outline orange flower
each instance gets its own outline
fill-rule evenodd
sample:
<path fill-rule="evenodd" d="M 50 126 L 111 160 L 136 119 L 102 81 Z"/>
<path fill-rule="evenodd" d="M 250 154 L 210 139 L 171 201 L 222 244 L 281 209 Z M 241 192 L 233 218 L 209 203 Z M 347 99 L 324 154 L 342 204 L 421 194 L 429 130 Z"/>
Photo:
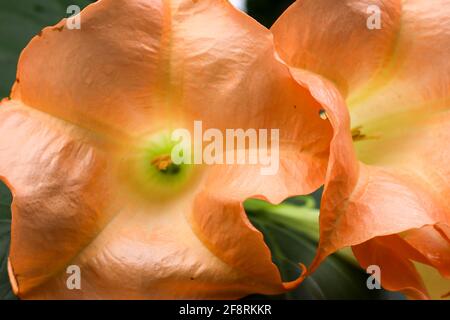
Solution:
<path fill-rule="evenodd" d="M 319 117 L 320 104 L 291 77 L 288 68 L 275 58 L 271 32 L 224 1 L 212 0 L 99 0 L 81 12 L 81 29 L 67 29 L 64 20 L 35 37 L 21 55 L 15 84 L 10 99 L 3 100 L 0 109 L 0 175 L 14 193 L 9 272 L 14 291 L 21 298 L 235 298 L 253 293 L 274 294 L 295 287 L 302 278 L 290 283 L 283 283 L 260 233 L 248 221 L 241 203 L 248 197 L 257 197 L 278 203 L 290 195 L 310 193 L 323 183 L 332 131 L 330 124 Z M 173 171 L 167 156 L 170 144 L 165 133 L 176 128 L 191 128 L 194 120 L 202 120 L 205 128 L 280 128 L 280 169 L 277 175 L 263 176 L 255 165 L 182 166 Z M 81 269 L 81 290 L 68 290 L 66 268 L 75 264 Z"/>
<path fill-rule="evenodd" d="M 328 255 L 344 246 L 353 246 L 354 253 L 363 267 L 374 264 L 381 266 L 381 282 L 384 287 L 391 290 L 401 290 L 413 298 L 427 298 L 427 291 L 412 261 L 433 266 L 445 277 L 450 277 L 450 150 L 448 146 L 450 138 L 450 19 L 450 1 L 446 0 L 349 0 L 345 1 L 323 0 L 302 0 L 292 5 L 272 28 L 276 48 L 284 61 L 291 66 L 292 73 L 300 83 L 309 87 L 316 99 L 320 100 L 334 130 L 320 220 L 321 238 L 313 270 Z M 380 26 L 372 22 L 380 17 Z"/>

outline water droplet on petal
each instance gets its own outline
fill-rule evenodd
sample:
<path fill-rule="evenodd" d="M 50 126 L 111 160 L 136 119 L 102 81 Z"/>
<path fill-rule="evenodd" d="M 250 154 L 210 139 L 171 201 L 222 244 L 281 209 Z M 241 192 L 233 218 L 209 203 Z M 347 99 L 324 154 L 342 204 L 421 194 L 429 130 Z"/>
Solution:
<path fill-rule="evenodd" d="M 328 116 L 325 110 L 323 109 L 322 108 L 319 112 L 319 115 L 321 119 L 326 120 L 328 119 Z"/>

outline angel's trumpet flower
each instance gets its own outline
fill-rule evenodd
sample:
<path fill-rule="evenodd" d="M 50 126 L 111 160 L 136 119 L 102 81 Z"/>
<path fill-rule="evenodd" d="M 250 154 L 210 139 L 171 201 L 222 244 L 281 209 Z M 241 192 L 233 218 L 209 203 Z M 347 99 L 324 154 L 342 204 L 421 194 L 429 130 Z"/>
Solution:
<path fill-rule="evenodd" d="M 323 183 L 332 131 L 330 124 L 319 117 L 320 104 L 292 78 L 288 69 L 276 57 L 270 32 L 226 1 L 216 0 L 100 0 L 84 9 L 79 17 L 80 28 L 67 28 L 66 20 L 46 29 L 32 40 L 20 57 L 16 82 L 9 99 L 3 100 L 0 107 L 0 175 L 13 192 L 11 242 L 9 273 L 14 291 L 20 298 L 237 298 L 253 293 L 276 294 L 294 287 L 302 278 L 284 284 L 261 234 L 248 221 L 241 203 L 250 197 L 260 197 L 276 203 L 292 195 L 310 193 Z M 259 165 L 221 164 L 212 165 L 174 164 L 169 156 L 173 147 L 170 133 L 179 128 L 192 128 L 194 121 L 202 121 L 203 129 L 279 129 L 280 166 L 275 175 L 261 175 Z M 67 280 L 73 269 L 81 272 L 81 288 L 68 288 Z"/>
<path fill-rule="evenodd" d="M 353 251 L 362 266 L 376 265 L 380 267 L 382 285 L 387 289 L 404 291 L 408 296 L 415 298 L 427 298 L 426 288 L 412 261 L 433 266 L 445 277 L 450 277 L 450 21 L 450 0 L 302 0 L 293 4 L 272 28 L 279 56 L 289 65 L 298 82 L 309 87 L 313 94 L 323 105 L 322 116 L 328 118 L 334 129 L 320 219 L 321 239 L 313 269 L 329 254 L 345 246 L 353 246 Z"/>

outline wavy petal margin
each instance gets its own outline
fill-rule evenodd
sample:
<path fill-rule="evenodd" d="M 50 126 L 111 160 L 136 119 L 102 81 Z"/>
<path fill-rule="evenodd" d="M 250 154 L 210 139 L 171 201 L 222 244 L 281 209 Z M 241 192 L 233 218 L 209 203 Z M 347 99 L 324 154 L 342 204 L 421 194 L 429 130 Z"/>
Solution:
<path fill-rule="evenodd" d="M 422 261 L 437 268 L 443 275 L 448 276 L 448 243 L 442 239 L 424 244 L 426 238 L 438 236 L 428 234 L 427 229 L 442 226 L 447 229 L 450 221 L 450 172 L 447 165 L 450 160 L 450 151 L 447 147 L 450 129 L 450 62 L 448 58 L 450 47 L 450 30 L 449 25 L 450 1 L 411 0 L 407 1 L 387 0 L 368 1 L 362 0 L 337 1 L 327 0 L 305 0 L 295 2 L 274 25 L 272 30 L 280 57 L 292 70 L 299 83 L 306 83 L 317 100 L 321 101 L 334 130 L 320 219 L 321 237 L 318 253 L 311 269 L 315 269 L 326 256 L 345 246 L 354 246 L 362 265 L 380 263 L 387 276 L 382 284 L 389 289 L 403 289 L 416 299 L 428 296 L 415 271 L 397 283 L 395 275 L 414 268 L 410 261 L 415 259 L 397 252 L 397 261 L 406 268 L 396 268 L 390 261 L 394 253 L 378 243 L 388 243 L 391 235 L 407 233 L 405 241 Z M 369 29 L 366 23 L 374 13 L 374 4 L 380 11 L 381 29 Z"/>
<path fill-rule="evenodd" d="M 9 273 L 14 292 L 23 299 L 165 299 L 200 298 L 223 299 L 238 298 L 252 293 L 275 294 L 291 289 L 301 282 L 303 277 L 284 284 L 260 233 L 248 221 L 241 204 L 252 195 L 278 202 L 292 195 L 310 193 L 323 183 L 332 131 L 330 124 L 319 117 L 320 105 L 307 90 L 293 80 L 287 68 L 276 59 L 270 32 L 223 0 L 100 0 L 84 9 L 81 14 L 81 30 L 68 30 L 64 21 L 46 29 L 32 40 L 20 57 L 17 79 L 9 99 L 2 101 L 0 108 L 0 176 L 10 187 L 14 195 Z M 258 168 L 219 165 L 199 168 L 198 178 L 188 183 L 188 189 L 168 199 L 159 199 L 147 191 L 135 190 L 134 179 L 124 167 L 124 161 L 133 155 L 136 147 L 150 135 L 164 129 L 191 128 L 194 120 L 202 120 L 205 128 L 280 129 L 280 171 L 274 176 L 261 176 Z M 81 290 L 69 290 L 66 283 L 69 276 L 66 271 L 69 265 L 79 266 L 81 271 Z M 275 182 L 278 189 L 269 188 Z"/>

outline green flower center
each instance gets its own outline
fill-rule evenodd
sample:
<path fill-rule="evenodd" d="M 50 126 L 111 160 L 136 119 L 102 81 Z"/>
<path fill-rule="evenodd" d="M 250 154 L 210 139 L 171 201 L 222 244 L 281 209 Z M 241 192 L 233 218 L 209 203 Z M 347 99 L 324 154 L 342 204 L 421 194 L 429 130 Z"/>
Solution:
<path fill-rule="evenodd" d="M 170 155 L 161 155 L 152 160 L 151 164 L 155 166 L 160 172 L 167 174 L 177 174 L 180 170 L 180 169 L 179 165 L 175 165 L 172 161 Z"/>
<path fill-rule="evenodd" d="M 173 149 L 179 142 L 171 140 L 171 131 L 164 131 L 155 134 L 144 140 L 140 143 L 135 154 L 132 158 L 129 166 L 132 171 L 131 173 L 134 178 L 135 185 L 141 193 L 144 193 L 145 197 L 154 197 L 158 199 L 162 199 L 174 196 L 187 189 L 195 183 L 198 171 L 192 164 L 175 164 L 172 160 L 171 155 Z"/>

